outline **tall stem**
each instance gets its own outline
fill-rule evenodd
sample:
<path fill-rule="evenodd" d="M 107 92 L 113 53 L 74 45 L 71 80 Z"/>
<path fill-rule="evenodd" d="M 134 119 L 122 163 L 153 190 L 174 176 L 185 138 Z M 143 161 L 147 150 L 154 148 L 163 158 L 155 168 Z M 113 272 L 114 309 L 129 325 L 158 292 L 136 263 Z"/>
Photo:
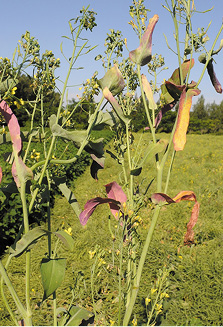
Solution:
<path fill-rule="evenodd" d="M 135 303 L 139 288 L 142 272 L 146 257 L 152 238 L 157 222 L 161 207 L 157 205 L 154 210 L 154 212 L 152 220 L 147 236 L 142 252 L 137 270 L 136 278 L 135 280 L 135 284 L 133 287 L 130 301 L 125 313 L 123 321 L 123 326 L 127 326 L 129 322 Z"/>

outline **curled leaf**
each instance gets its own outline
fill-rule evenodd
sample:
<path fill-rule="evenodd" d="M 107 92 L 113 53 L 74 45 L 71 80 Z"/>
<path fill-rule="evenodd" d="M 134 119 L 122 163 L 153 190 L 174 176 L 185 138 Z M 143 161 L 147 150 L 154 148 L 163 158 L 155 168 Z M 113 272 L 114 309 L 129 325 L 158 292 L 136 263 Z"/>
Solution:
<path fill-rule="evenodd" d="M 211 60 L 208 62 L 207 69 L 208 73 L 213 86 L 214 86 L 215 89 L 217 93 L 222 93 L 222 87 L 218 79 L 217 78 L 216 74 L 214 70 L 213 64 L 213 60 Z"/>
<path fill-rule="evenodd" d="M 121 107 L 108 88 L 109 87 L 105 87 L 103 90 L 103 94 L 104 96 L 111 104 L 112 105 L 115 112 L 121 121 L 122 121 L 126 124 L 129 123 L 130 120 L 124 115 Z"/>
<path fill-rule="evenodd" d="M 110 207 L 110 209 L 115 218 L 117 218 L 119 210 L 120 210 L 121 204 L 127 201 L 127 197 L 120 185 L 118 185 L 115 181 L 106 185 L 105 184 L 106 192 L 109 198 L 104 198 L 98 197 L 88 200 L 84 207 L 84 209 L 79 216 L 80 221 L 82 225 L 85 225 L 92 214 L 98 205 L 106 203 L 108 203 Z"/>
<path fill-rule="evenodd" d="M 0 166 L 0 182 L 1 184 L 2 176 L 2 168 Z"/>
<path fill-rule="evenodd" d="M 158 114 L 155 120 L 155 127 L 156 129 L 159 125 L 161 121 L 164 114 L 172 109 L 173 109 L 174 105 L 175 107 L 176 102 L 174 100 L 173 102 L 163 106 L 158 113 Z"/>
<path fill-rule="evenodd" d="M 12 167 L 12 174 L 18 188 L 21 186 L 21 182 L 25 182 L 29 179 L 33 179 L 33 174 L 30 168 L 27 167 L 19 155 L 22 149 L 22 142 L 20 134 L 20 127 L 18 121 L 16 117 L 7 103 L 3 100 L 0 104 L 0 111 L 4 117 L 8 126 L 12 143 L 15 158 Z"/>
<path fill-rule="evenodd" d="M 147 79 L 145 75 L 142 74 L 142 83 L 144 91 L 149 102 L 149 109 L 155 110 L 156 108 L 157 110 L 157 106 L 154 100 L 153 94 L 150 84 Z"/>
<path fill-rule="evenodd" d="M 22 143 L 20 135 L 20 127 L 18 121 L 16 117 L 7 103 L 3 100 L 2 100 L 0 104 L 0 111 L 4 117 L 5 120 L 8 126 L 10 134 L 13 147 L 17 154 L 19 154 L 22 148 Z"/>
<path fill-rule="evenodd" d="M 104 76 L 104 77 L 97 81 L 102 90 L 106 87 L 107 87 L 114 96 L 121 92 L 124 88 L 125 84 L 124 79 L 117 65 L 115 64 L 113 67 L 108 70 Z"/>
<path fill-rule="evenodd" d="M 152 36 L 155 26 L 159 19 L 159 15 L 154 15 L 150 20 L 147 28 L 141 39 L 141 41 L 139 47 L 135 50 L 131 51 L 129 54 L 130 59 L 135 63 L 141 66 L 143 66 L 149 63 L 152 57 Z"/>
<path fill-rule="evenodd" d="M 84 210 L 80 213 L 79 217 L 81 225 L 85 225 L 90 217 L 91 216 L 98 205 L 106 203 L 110 204 L 114 204 L 113 205 L 114 210 L 119 210 L 120 206 L 120 202 L 112 199 L 106 198 L 97 197 L 89 200 L 88 200 L 84 207 Z"/>
<path fill-rule="evenodd" d="M 152 194 L 151 199 L 154 204 L 162 205 L 181 202 L 182 201 L 194 201 L 195 203 L 193 207 L 190 219 L 187 225 L 187 231 L 184 237 L 184 245 L 188 245 L 194 242 L 194 233 L 193 228 L 195 225 L 197 221 L 199 215 L 199 211 L 200 205 L 196 198 L 195 192 L 191 191 L 181 191 L 173 198 L 172 198 L 167 195 L 163 193 L 156 193 Z"/>
<path fill-rule="evenodd" d="M 186 143 L 186 135 L 189 123 L 190 115 L 190 111 L 192 103 L 192 97 L 200 94 L 200 90 L 198 89 L 190 89 L 186 90 L 186 88 L 185 88 L 182 93 L 180 98 L 178 116 L 177 120 L 177 124 L 173 139 L 174 147 L 175 150 L 178 151 L 183 150 Z"/>

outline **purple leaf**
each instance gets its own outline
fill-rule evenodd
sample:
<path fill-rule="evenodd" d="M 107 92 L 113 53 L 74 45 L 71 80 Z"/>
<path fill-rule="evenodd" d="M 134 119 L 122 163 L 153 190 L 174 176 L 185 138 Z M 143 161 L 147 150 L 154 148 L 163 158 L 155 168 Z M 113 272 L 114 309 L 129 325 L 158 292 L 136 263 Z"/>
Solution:
<path fill-rule="evenodd" d="M 85 204 L 84 209 L 79 216 L 80 222 L 84 226 L 87 222 L 89 218 L 93 213 L 97 206 L 104 203 L 113 204 L 113 206 L 117 209 L 115 210 L 119 210 L 120 204 L 120 202 L 113 199 L 97 197 L 92 199 L 91 199 Z"/>
<path fill-rule="evenodd" d="M 114 181 L 115 182 L 113 182 L 106 185 L 105 184 L 107 196 L 112 199 L 118 201 L 123 204 L 127 202 L 127 197 L 123 190 L 122 190 L 121 186 Z M 117 220 L 119 208 L 112 203 L 108 205 L 110 205 L 110 208 L 111 212 Z"/>
<path fill-rule="evenodd" d="M 141 65 L 139 66 L 143 66 L 149 63 L 152 57 L 152 36 L 155 26 L 159 19 L 159 15 L 154 15 L 150 20 L 147 28 L 141 39 L 141 41 L 139 47 L 135 50 L 131 51 L 129 54 L 130 59 L 135 63 Z"/>
<path fill-rule="evenodd" d="M 12 166 L 12 174 L 15 182 L 18 188 L 21 186 L 21 181 L 25 182 L 33 178 L 33 173 L 31 169 L 30 168 L 26 166 L 21 157 L 18 157 L 18 167 L 16 167 L 16 164 L 15 159 Z M 18 168 L 20 176 L 20 178 L 18 177 L 17 168 Z"/>
<path fill-rule="evenodd" d="M 15 150 L 18 155 L 22 148 L 22 143 L 20 135 L 20 127 L 18 121 L 16 117 L 13 113 L 11 109 L 7 103 L 3 100 L 2 100 L 0 104 L 0 111 L 4 117 L 9 129 L 10 135 L 14 150 Z"/>
<path fill-rule="evenodd" d="M 215 89 L 217 93 L 222 93 L 222 88 L 220 83 L 216 76 L 216 73 L 215 73 L 212 60 L 211 59 L 208 63 L 207 68 L 208 73 L 213 86 L 214 86 Z"/>

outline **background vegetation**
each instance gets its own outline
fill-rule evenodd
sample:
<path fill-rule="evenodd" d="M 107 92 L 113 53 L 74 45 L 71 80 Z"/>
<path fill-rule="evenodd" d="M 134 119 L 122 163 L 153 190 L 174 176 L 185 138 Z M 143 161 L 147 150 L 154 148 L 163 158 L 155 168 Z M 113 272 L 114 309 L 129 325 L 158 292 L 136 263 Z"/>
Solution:
<path fill-rule="evenodd" d="M 222 300 L 223 270 L 222 247 L 222 240 L 223 228 L 222 224 L 223 182 L 223 155 L 221 150 L 223 145 L 223 137 L 210 135 L 188 135 L 185 150 L 177 154 L 168 194 L 173 197 L 180 189 L 194 189 L 201 204 L 199 219 L 195 229 L 195 244 L 191 247 L 183 246 L 183 240 L 191 210 L 192 204 L 184 202 L 163 208 L 154 236 L 151 249 L 148 253 L 138 300 L 136 306 L 136 317 L 138 326 L 146 323 L 145 290 L 149 291 L 153 288 L 160 270 L 161 276 L 166 269 L 170 269 L 170 274 L 168 278 L 168 297 L 163 305 L 163 311 L 158 317 L 157 323 L 163 325 L 219 325 L 223 324 Z M 75 302 L 92 311 L 92 300 L 89 292 L 92 268 L 96 258 L 92 257 L 96 244 L 105 250 L 103 257 L 103 264 L 96 270 L 100 281 L 95 285 L 94 296 L 98 315 L 95 324 L 112 325 L 117 293 L 118 274 L 119 242 L 110 236 L 108 214 L 110 209 L 105 206 L 98 207 L 86 226 L 82 227 L 72 210 L 64 198 L 57 195 L 52 214 L 53 229 L 57 229 L 63 225 L 67 228 L 72 227 L 72 235 L 75 241 L 74 251 L 70 254 L 67 265 L 72 268 L 67 271 L 64 282 L 58 290 L 58 301 L 61 306 L 67 303 L 72 294 L 68 291 L 70 287 L 74 289 Z M 88 168 L 72 185 L 72 190 L 78 190 L 77 196 L 82 208 L 88 197 L 105 196 L 104 185 L 111 180 L 119 180 L 119 169 L 110 156 L 106 156 L 106 169 L 100 171 L 98 183 L 90 178 Z M 44 315 L 39 315 L 38 303 L 41 299 L 43 292 L 39 275 L 39 265 L 45 251 L 47 240 L 36 245 L 39 251 L 33 251 L 32 263 L 32 296 L 35 308 L 33 323 L 38 323 L 44 325 L 50 324 L 52 320 L 50 309 L 52 305 L 51 296 L 43 305 Z M 10 276 L 20 294 L 20 280 L 24 275 L 24 270 L 18 272 L 18 261 L 20 268 L 24 266 L 24 258 L 22 255 L 13 265 Z M 142 241 L 145 237 L 151 220 L 151 209 L 149 201 L 147 207 L 142 209 L 140 213 L 143 222 L 140 228 L 140 237 Z M 2 304 L 0 304 L 0 320 L 2 325 L 10 325 L 10 319 Z M 145 176 L 153 176 L 154 165 L 150 162 L 144 171 Z M 118 227 L 115 220 L 111 218 L 112 229 L 116 231 Z M 116 252 L 115 265 L 110 251 L 114 248 Z M 113 141 L 105 147 L 112 150 Z M 66 253 L 62 246 L 60 254 Z M 135 138 L 140 137 L 140 133 L 136 133 Z M 111 311 L 110 300 L 114 306 Z M 167 137 L 161 133 L 160 137 Z"/>

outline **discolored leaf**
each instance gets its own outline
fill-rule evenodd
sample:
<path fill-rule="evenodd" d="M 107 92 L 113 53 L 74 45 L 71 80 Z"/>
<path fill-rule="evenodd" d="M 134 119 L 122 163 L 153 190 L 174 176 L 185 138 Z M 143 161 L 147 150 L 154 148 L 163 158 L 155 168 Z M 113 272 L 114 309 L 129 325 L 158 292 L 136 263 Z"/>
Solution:
<path fill-rule="evenodd" d="M 157 110 L 157 106 L 154 100 L 153 94 L 150 84 L 147 79 L 145 75 L 142 75 L 142 83 L 144 91 L 149 102 L 149 109 L 155 110 L 156 108 Z"/>
<path fill-rule="evenodd" d="M 40 267 L 41 272 L 42 282 L 44 290 L 44 294 L 43 299 L 44 300 L 49 297 L 52 293 L 56 291 L 58 287 L 62 284 L 62 282 L 64 279 L 66 263 L 66 259 L 62 258 L 53 259 L 49 259 L 43 258 L 41 264 L 41 269 Z"/>
<path fill-rule="evenodd" d="M 31 169 L 25 165 L 26 164 L 22 161 L 21 157 L 18 157 L 17 160 L 17 165 L 15 159 L 12 166 L 12 174 L 15 182 L 18 188 L 21 187 L 21 182 L 26 182 L 29 180 L 33 179 L 33 173 Z"/>
<path fill-rule="evenodd" d="M 195 202 L 194 206 L 193 207 L 190 219 L 188 224 L 187 225 L 187 231 L 184 238 L 184 245 L 188 245 L 194 242 L 194 233 L 193 228 L 195 225 L 197 221 L 199 215 L 199 211 L 200 205 L 196 198 L 195 192 L 191 191 L 180 191 L 176 196 L 172 198 L 167 195 L 163 193 L 156 193 L 152 194 L 151 199 L 154 204 L 162 205 L 181 202 L 182 201 L 191 201 Z"/>
<path fill-rule="evenodd" d="M 121 203 L 126 203 L 127 201 L 127 197 L 126 195 L 119 184 L 114 181 L 106 185 L 105 185 L 107 196 L 112 199 Z M 117 218 L 118 212 L 120 208 L 119 208 L 115 202 L 113 203 L 109 203 L 109 204 L 111 212 L 115 218 Z"/>
<path fill-rule="evenodd" d="M 190 220 L 187 225 L 187 231 L 184 238 L 184 244 L 187 245 L 194 243 L 194 233 L 193 228 L 195 225 L 198 219 L 200 206 L 200 203 L 196 202 L 193 207 L 191 215 Z"/>
<path fill-rule="evenodd" d="M 149 63 L 152 57 L 152 36 L 155 26 L 159 19 L 159 15 L 154 15 L 150 20 L 146 30 L 141 39 L 141 41 L 139 47 L 135 50 L 131 51 L 129 54 L 130 59 L 136 64 L 143 66 Z"/>
<path fill-rule="evenodd" d="M 174 149 L 177 151 L 183 150 L 186 143 L 186 135 L 189 123 L 190 115 L 190 111 L 192 103 L 192 97 L 200 94 L 200 90 L 198 89 L 187 89 L 189 90 L 184 89 L 182 93 L 180 98 L 178 115 L 176 128 L 173 139 Z"/>
<path fill-rule="evenodd" d="M 107 71 L 103 78 L 99 79 L 98 82 L 98 83 L 102 90 L 104 90 L 104 88 L 108 88 L 109 90 L 112 94 L 114 96 L 121 92 L 124 89 L 125 83 L 124 79 L 116 63 L 114 66 Z"/>
<path fill-rule="evenodd" d="M 89 200 L 88 200 L 84 207 L 84 209 L 80 214 L 79 216 L 80 222 L 83 226 L 84 225 L 86 224 L 90 216 L 91 216 L 98 205 L 106 203 L 111 204 L 113 204 L 113 210 L 116 210 L 116 212 L 119 210 L 120 206 L 120 202 L 113 199 L 97 197 Z"/>
<path fill-rule="evenodd" d="M 217 93 L 222 93 L 222 87 L 218 79 L 217 78 L 216 74 L 214 70 L 213 64 L 213 60 L 211 60 L 208 62 L 207 69 L 211 82 L 215 89 Z"/>
<path fill-rule="evenodd" d="M 121 107 L 118 103 L 117 101 L 107 87 L 106 86 L 103 90 L 103 94 L 104 96 L 111 104 L 112 105 L 115 112 L 121 121 L 122 121 L 126 124 L 128 124 L 130 122 L 129 118 L 125 117 L 125 115 L 124 115 Z"/>

